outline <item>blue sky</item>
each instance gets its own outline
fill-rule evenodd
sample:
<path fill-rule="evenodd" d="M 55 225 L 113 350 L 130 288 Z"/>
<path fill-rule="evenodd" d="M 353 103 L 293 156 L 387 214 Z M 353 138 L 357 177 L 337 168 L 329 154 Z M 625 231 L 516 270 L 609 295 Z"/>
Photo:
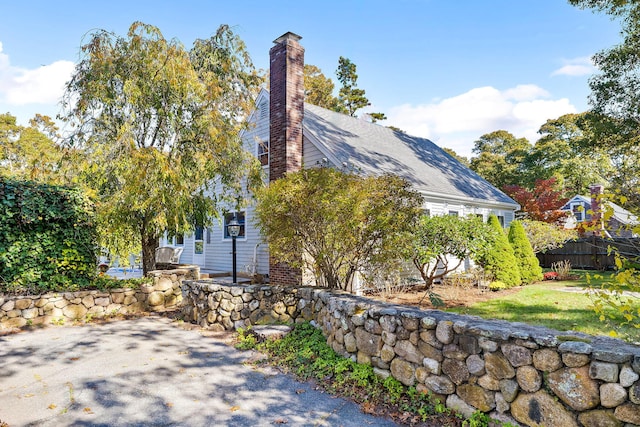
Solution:
<path fill-rule="evenodd" d="M 359 84 L 373 105 L 370 110 L 384 112 L 389 117 L 383 124 L 396 126 L 412 134 L 430 138 L 439 145 L 469 156 L 475 140 L 483 134 L 502 128 L 535 143 L 538 128 L 548 119 L 567 113 L 585 111 L 588 107 L 588 78 L 594 71 L 589 59 L 596 52 L 619 42 L 619 24 L 602 15 L 572 7 L 564 0 L 471 0 L 321 1 L 215 1 L 112 0 L 107 2 L 33 1 L 4 2 L 0 7 L 0 112 L 11 112 L 24 125 L 36 112 L 53 116 L 59 111 L 57 102 L 79 56 L 79 46 L 92 30 L 103 28 L 124 36 L 131 23 L 138 20 L 159 27 L 166 38 L 178 38 L 188 48 L 196 38 L 210 37 L 221 23 L 230 24 L 246 44 L 257 68 L 268 68 L 268 51 L 274 39 L 289 30 L 301 35 L 307 63 L 319 66 L 327 76 L 334 78 L 339 56 L 349 57 L 357 66 Z"/>

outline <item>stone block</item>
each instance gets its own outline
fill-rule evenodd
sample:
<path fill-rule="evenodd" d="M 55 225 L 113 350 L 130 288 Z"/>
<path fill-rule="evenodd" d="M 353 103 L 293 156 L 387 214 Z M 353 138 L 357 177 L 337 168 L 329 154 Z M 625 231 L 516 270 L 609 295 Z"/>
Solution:
<path fill-rule="evenodd" d="M 423 356 L 417 347 L 413 345 L 410 341 L 406 340 L 402 340 L 397 342 L 394 348 L 395 353 L 402 358 L 410 362 L 417 364 L 422 364 Z"/>
<path fill-rule="evenodd" d="M 37 317 L 38 315 L 38 308 L 30 308 L 22 310 L 22 317 L 26 319 L 33 319 Z"/>
<path fill-rule="evenodd" d="M 112 292 L 111 295 L 111 299 L 113 303 L 118 304 L 122 304 L 124 301 L 125 296 L 123 292 Z"/>
<path fill-rule="evenodd" d="M 1 305 L 0 307 L 0 311 L 1 310 L 6 312 L 14 310 L 15 306 L 15 300 L 10 300 Z"/>
<path fill-rule="evenodd" d="M 529 426 L 547 426 L 578 427 L 575 417 L 572 413 L 566 410 L 564 406 L 543 390 L 540 390 L 532 394 L 521 393 L 511 404 L 511 414 L 518 422 Z"/>
<path fill-rule="evenodd" d="M 427 388 L 434 393 L 442 395 L 447 395 L 455 393 L 455 385 L 448 377 L 444 376 L 437 376 L 433 375 L 425 379 L 424 383 Z"/>
<path fill-rule="evenodd" d="M 172 280 L 168 277 L 160 277 L 154 285 L 153 288 L 156 291 L 160 291 L 162 292 L 173 288 L 173 284 Z"/>
<path fill-rule="evenodd" d="M 82 303 L 87 309 L 91 308 L 94 304 L 94 298 L 92 295 L 88 295 L 82 298 Z"/>
<path fill-rule="evenodd" d="M 506 379 L 515 377 L 515 370 L 507 359 L 500 353 L 489 353 L 485 354 L 485 369 L 487 373 L 496 379 Z"/>
<path fill-rule="evenodd" d="M 562 367 L 562 361 L 560 356 L 558 352 L 552 349 L 546 349 L 534 350 L 533 357 L 533 364 L 535 368 L 541 371 L 546 372 L 552 372 Z"/>
<path fill-rule="evenodd" d="M 484 375 L 485 371 L 485 363 L 483 359 L 479 356 L 474 353 L 467 358 L 465 362 L 470 374 L 475 376 L 479 376 Z"/>
<path fill-rule="evenodd" d="M 381 343 L 381 339 L 380 335 L 373 334 L 367 331 L 361 327 L 358 327 L 355 332 L 356 341 L 359 351 L 369 355 L 370 356 L 377 356 L 382 346 Z"/>
<path fill-rule="evenodd" d="M 446 407 L 455 411 L 461 414 L 466 418 L 470 418 L 477 409 L 467 403 L 462 399 L 458 396 L 454 394 L 450 394 L 446 399 Z"/>
<path fill-rule="evenodd" d="M 357 344 L 355 336 L 352 332 L 347 333 L 349 334 L 344 335 L 344 342 L 345 350 L 350 353 L 353 353 L 357 351 Z"/>
<path fill-rule="evenodd" d="M 603 410 L 595 410 L 591 411 L 584 412 L 578 415 L 578 420 L 582 426 L 587 427 L 622 427 L 622 422 L 617 419 L 616 418 L 613 411 Z"/>
<path fill-rule="evenodd" d="M 595 408 L 600 404 L 600 396 L 598 383 L 589 377 L 589 366 L 584 366 L 579 368 L 563 368 L 549 374 L 547 378 L 548 385 L 555 394 L 565 403 L 576 411 L 583 411 Z"/>
<path fill-rule="evenodd" d="M 441 362 L 445 359 L 441 351 L 435 347 L 421 340 L 418 344 L 418 347 L 421 353 L 424 357 L 429 358 Z"/>
<path fill-rule="evenodd" d="M 516 379 L 520 387 L 523 391 L 531 393 L 535 392 L 540 389 L 542 382 L 542 377 L 537 369 L 532 366 L 528 365 L 519 367 L 516 372 Z"/>
<path fill-rule="evenodd" d="M 500 380 L 497 379 L 489 375 L 483 375 L 477 379 L 477 384 L 488 390 L 495 391 L 501 390 L 500 389 Z"/>
<path fill-rule="evenodd" d="M 606 408 L 614 408 L 620 405 L 626 401 L 628 396 L 627 394 L 627 390 L 619 384 L 615 383 L 605 383 L 600 386 L 600 395 L 601 405 Z"/>
<path fill-rule="evenodd" d="M 562 356 L 562 360 L 564 364 L 568 367 L 572 368 L 581 367 L 589 363 L 591 358 L 586 354 L 570 353 L 563 353 Z"/>
<path fill-rule="evenodd" d="M 623 422 L 628 423 L 635 425 L 640 425 L 640 406 L 629 402 L 617 407 L 614 412 L 615 418 Z"/>
<path fill-rule="evenodd" d="M 12 318 L 6 319 L 0 322 L 0 325 L 5 328 L 20 328 L 26 325 L 27 324 L 27 320 L 21 317 L 16 317 Z"/>
<path fill-rule="evenodd" d="M 63 313 L 65 317 L 76 320 L 83 319 L 86 314 L 88 310 L 84 305 L 80 304 L 71 304 L 63 308 Z"/>
<path fill-rule="evenodd" d="M 165 300 L 164 294 L 163 293 L 158 291 L 154 291 L 148 295 L 147 302 L 147 304 L 151 307 L 156 307 L 164 304 Z"/>
<path fill-rule="evenodd" d="M 619 368 L 617 364 L 603 362 L 593 361 L 590 366 L 589 374 L 592 379 L 598 379 L 606 382 L 613 383 L 618 381 Z"/>
<path fill-rule="evenodd" d="M 24 299 L 19 299 L 15 301 L 15 309 L 17 310 L 21 310 L 26 309 L 31 307 L 33 303 L 33 300 L 29 298 L 22 298 Z"/>
<path fill-rule="evenodd" d="M 459 360 L 453 359 L 446 359 L 442 363 L 442 373 L 448 376 L 454 384 L 460 385 L 469 380 L 470 375 L 465 362 Z"/>
<path fill-rule="evenodd" d="M 640 377 L 629 365 L 622 366 L 619 376 L 619 380 L 620 384 L 624 387 L 629 387 L 635 383 Z"/>
<path fill-rule="evenodd" d="M 495 408 L 496 405 L 494 395 L 490 392 L 477 385 L 467 384 L 462 384 L 457 387 L 456 392 L 457 395 L 468 404 L 483 412 L 488 412 Z"/>
<path fill-rule="evenodd" d="M 499 384 L 499 388 L 502 395 L 506 401 L 510 403 L 514 401 L 517 396 L 519 392 L 519 386 L 516 380 L 508 379 L 503 379 L 505 380 L 500 380 Z"/>
<path fill-rule="evenodd" d="M 441 373 L 441 364 L 439 361 L 432 359 L 428 358 L 424 358 L 422 364 L 425 369 L 431 374 L 436 375 L 440 375 Z"/>
<path fill-rule="evenodd" d="M 453 322 L 449 321 L 440 321 L 436 327 L 436 337 L 441 343 L 445 344 L 449 344 L 453 341 L 454 335 L 453 326 Z"/>
<path fill-rule="evenodd" d="M 501 349 L 503 354 L 514 368 L 532 364 L 532 359 L 531 351 L 527 348 L 513 344 L 502 344 Z"/>

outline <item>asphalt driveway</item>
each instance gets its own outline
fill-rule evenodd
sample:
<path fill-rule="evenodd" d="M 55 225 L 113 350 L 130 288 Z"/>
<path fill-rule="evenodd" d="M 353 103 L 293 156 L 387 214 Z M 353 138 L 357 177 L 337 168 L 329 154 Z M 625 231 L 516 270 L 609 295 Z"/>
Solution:
<path fill-rule="evenodd" d="M 351 402 L 327 395 L 270 368 L 256 368 L 247 362 L 255 354 L 236 350 L 220 340 L 196 330 L 186 330 L 164 317 L 145 317 L 136 319 L 78 326 L 57 326 L 0 337 L 0 419 L 11 427 L 24 426 L 267 426 L 272 425 L 307 426 L 394 426 L 394 422 L 364 414 Z"/>

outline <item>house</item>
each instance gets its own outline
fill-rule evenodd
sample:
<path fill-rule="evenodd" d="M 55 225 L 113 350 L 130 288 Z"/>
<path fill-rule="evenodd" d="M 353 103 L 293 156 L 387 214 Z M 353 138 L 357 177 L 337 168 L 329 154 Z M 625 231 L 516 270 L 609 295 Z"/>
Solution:
<path fill-rule="evenodd" d="M 604 189 L 603 185 L 592 185 L 590 188 L 590 196 L 577 195 L 570 199 L 560 210 L 568 212 L 568 216 L 564 226 L 569 229 L 580 228 L 588 226 L 597 228 L 596 233 L 604 236 L 602 237 L 636 237 L 633 232 L 632 228 L 640 224 L 637 217 L 620 206 L 612 202 L 608 201 L 600 202 Z M 603 215 L 608 217 L 605 224 L 600 219 Z"/>
<path fill-rule="evenodd" d="M 424 196 L 424 212 L 432 215 L 481 216 L 486 220 L 490 214 L 495 214 L 506 228 L 513 219 L 518 204 L 427 139 L 411 136 L 380 125 L 305 103 L 303 83 L 304 49 L 299 43 L 300 37 L 290 32 L 278 38 L 270 51 L 270 91 L 262 90 L 256 100 L 256 107 L 249 119 L 252 126 L 241 134 L 246 148 L 257 156 L 269 181 L 278 179 L 288 172 L 310 167 L 327 166 L 358 171 L 365 174 L 377 174 L 392 173 L 405 178 Z M 198 227 L 195 235 L 163 244 L 181 244 L 185 246 L 180 262 L 200 264 L 206 270 L 231 271 L 231 240 L 226 231 L 226 224 L 235 216 L 242 225 L 241 235 L 237 240 L 238 268 L 270 276 L 271 281 L 286 284 L 300 283 L 300 277 L 286 266 L 270 264 L 267 247 L 253 223 L 253 211 L 250 205 L 240 212 L 227 212 L 219 225 L 207 230 Z"/>

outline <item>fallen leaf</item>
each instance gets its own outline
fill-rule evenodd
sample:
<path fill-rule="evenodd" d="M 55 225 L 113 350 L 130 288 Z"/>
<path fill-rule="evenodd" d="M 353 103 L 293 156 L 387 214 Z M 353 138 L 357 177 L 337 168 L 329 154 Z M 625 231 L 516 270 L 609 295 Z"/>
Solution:
<path fill-rule="evenodd" d="M 90 409 L 92 408 L 86 407 L 82 410 L 86 413 L 89 414 L 94 414 L 94 412 Z"/>
<path fill-rule="evenodd" d="M 57 407 L 56 405 L 52 403 L 53 404 L 50 404 L 47 408 L 52 410 L 56 408 Z"/>
<path fill-rule="evenodd" d="M 170 408 L 174 406 L 173 403 L 170 402 L 166 402 L 165 405 L 166 407 Z"/>
<path fill-rule="evenodd" d="M 240 408 L 239 406 L 235 405 L 231 407 L 230 410 L 230 411 L 234 412 L 239 410 Z"/>
<path fill-rule="evenodd" d="M 68 359 L 71 361 L 75 361 L 79 360 L 79 357 L 73 357 Z"/>
<path fill-rule="evenodd" d="M 31 393 L 23 395 L 23 397 L 28 398 L 35 396 L 35 394 Z"/>
<path fill-rule="evenodd" d="M 288 422 L 288 420 L 281 418 L 277 418 L 279 419 L 274 420 L 274 424 L 287 424 Z"/>
<path fill-rule="evenodd" d="M 296 392 L 296 394 L 301 394 L 306 392 L 306 390 L 302 389 L 297 389 Z"/>

